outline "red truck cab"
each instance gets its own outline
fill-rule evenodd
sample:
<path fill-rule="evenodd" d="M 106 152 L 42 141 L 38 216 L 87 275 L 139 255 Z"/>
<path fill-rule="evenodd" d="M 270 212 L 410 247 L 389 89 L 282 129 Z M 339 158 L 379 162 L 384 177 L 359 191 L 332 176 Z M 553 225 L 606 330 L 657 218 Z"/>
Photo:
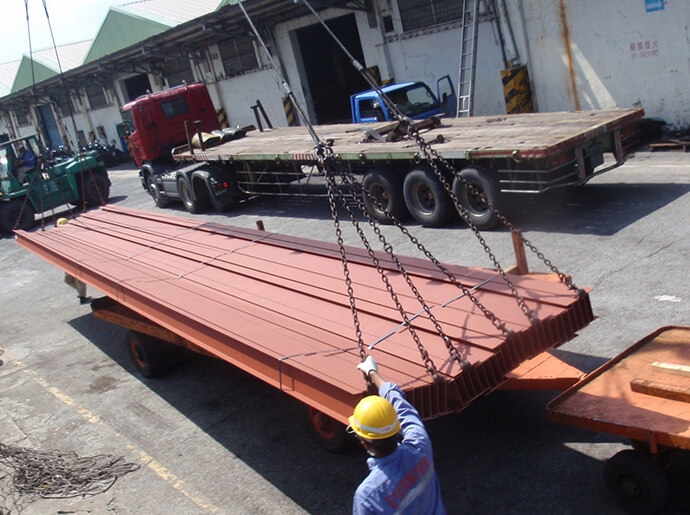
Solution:
<path fill-rule="evenodd" d="M 185 122 L 189 124 L 190 135 L 195 132 L 194 122 L 200 121 L 203 133 L 221 129 L 214 107 L 205 84 L 191 84 L 179 86 L 159 92 L 143 95 L 123 106 L 121 112 L 128 136 L 130 151 L 137 166 L 141 167 L 143 163 L 168 158 L 172 149 L 187 142 Z"/>

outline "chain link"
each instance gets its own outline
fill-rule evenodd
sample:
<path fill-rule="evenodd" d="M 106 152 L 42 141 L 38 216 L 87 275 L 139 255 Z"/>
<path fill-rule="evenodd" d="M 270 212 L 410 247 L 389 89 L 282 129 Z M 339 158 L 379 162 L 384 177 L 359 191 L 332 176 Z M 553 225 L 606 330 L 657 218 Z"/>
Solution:
<path fill-rule="evenodd" d="M 343 176 L 345 170 L 341 163 L 333 157 L 332 148 L 324 147 L 319 153 L 322 157 L 321 163 L 326 176 L 329 194 L 329 202 L 336 227 L 338 242 L 344 269 L 347 269 L 347 264 L 335 199 L 339 198 L 364 246 L 384 285 L 402 318 L 404 323 L 417 347 L 426 370 L 436 381 L 440 380 L 437 369 L 427 350 L 422 343 L 406 311 L 402 305 L 375 253 L 348 203 L 346 197 L 336 183 L 335 174 Z M 354 305 L 354 296 L 348 271 L 346 273 L 346 281 L 348 285 L 348 293 L 351 305 Z M 357 327 L 360 350 L 360 354 L 363 358 L 367 355 L 364 350 L 364 343 L 361 337 L 361 330 Z M 448 345 L 453 346 L 449 339 L 443 332 L 440 326 L 436 321 L 436 327 L 443 336 Z M 429 314 L 434 318 L 417 290 L 416 294 Z M 384 247 L 389 255 L 393 256 L 391 247 L 384 240 Z M 403 275 L 407 275 L 403 268 Z M 398 263 L 400 269 L 403 266 Z"/>
<path fill-rule="evenodd" d="M 437 163 L 440 163 L 457 178 L 462 181 L 464 187 L 468 188 L 471 194 L 481 198 L 481 193 L 472 183 L 465 179 L 451 163 L 444 158 L 424 140 L 419 130 L 409 118 L 404 117 L 401 121 L 404 125 L 409 136 L 413 138 L 423 154 L 424 158 L 434 171 L 437 178 L 454 203 L 460 214 L 484 249 L 505 283 L 509 288 L 519 307 L 531 323 L 536 323 L 539 319 L 527 306 L 525 300 L 518 292 L 508 275 L 500 264 L 476 226 L 471 220 L 468 212 L 460 203 L 452 188 L 439 168 Z M 486 206 L 497 218 L 502 224 L 514 233 L 518 234 L 522 242 L 570 289 L 578 291 L 581 296 L 585 292 L 574 285 L 571 278 L 562 273 L 530 242 L 523 235 L 505 216 L 497 207 L 485 201 Z"/>

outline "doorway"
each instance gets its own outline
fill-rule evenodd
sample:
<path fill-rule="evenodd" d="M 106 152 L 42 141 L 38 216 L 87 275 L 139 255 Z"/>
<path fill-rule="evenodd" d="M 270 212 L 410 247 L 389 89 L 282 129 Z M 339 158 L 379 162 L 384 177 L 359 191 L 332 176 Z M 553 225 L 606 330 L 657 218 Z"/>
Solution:
<path fill-rule="evenodd" d="M 316 123 L 322 124 L 331 123 L 350 123 L 351 119 L 349 97 L 354 94 L 371 88 L 349 61 L 349 59 L 320 23 L 317 23 L 297 30 L 296 34 L 316 117 Z M 363 52 L 354 13 L 326 21 L 326 24 L 357 61 L 363 64 Z"/>
<path fill-rule="evenodd" d="M 128 78 L 123 81 L 129 102 L 143 95 L 152 90 L 148 75 L 146 74 L 138 74 L 138 75 Z"/>
<path fill-rule="evenodd" d="M 42 124 L 42 130 L 46 137 L 44 144 L 49 148 L 56 149 L 64 144 L 62 140 L 52 108 L 51 104 L 45 104 L 38 107 Z"/>

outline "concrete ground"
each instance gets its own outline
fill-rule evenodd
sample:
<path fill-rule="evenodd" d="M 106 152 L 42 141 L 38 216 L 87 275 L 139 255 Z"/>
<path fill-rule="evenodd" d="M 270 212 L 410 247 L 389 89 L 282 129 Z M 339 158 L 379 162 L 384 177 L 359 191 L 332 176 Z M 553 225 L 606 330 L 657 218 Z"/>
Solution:
<path fill-rule="evenodd" d="M 355 446 L 339 456 L 320 449 L 308 435 L 302 406 L 290 397 L 221 362 L 198 355 L 161 378 L 146 380 L 138 375 L 125 349 L 123 328 L 93 318 L 89 307 L 77 304 L 76 293 L 62 282 L 63 273 L 7 238 L 0 239 L 0 307 L 0 444 L 43 450 L 73 451 L 82 456 L 115 455 L 141 467 L 123 476 L 105 493 L 69 499 L 34 499 L 9 490 L 9 470 L 0 463 L 0 513 L 129 515 L 152 514 L 348 514 L 354 489 L 367 473 L 364 451 Z M 563 358 L 589 372 L 662 325 L 690 325 L 688 261 L 690 251 L 690 156 L 679 152 L 651 153 L 639 150 L 624 166 L 601 176 L 576 191 L 555 193 L 530 203 L 513 220 L 548 259 L 581 286 L 592 288 L 591 297 L 597 319 L 558 351 Z M 544 406 L 557 392 L 493 392 L 461 413 L 428 422 L 445 502 L 449 514 L 620 514 L 602 482 L 603 462 L 627 444 L 617 437 L 549 423 Z M 330 212 L 325 199 L 261 198 L 227 214 L 188 215 L 179 205 L 165 212 L 252 227 L 261 219 L 267 230 L 334 241 Z M 409 228 L 440 260 L 466 265 L 490 267 L 491 263 L 469 229 L 459 223 L 443 229 L 426 229 L 410 223 Z M 151 198 L 142 190 L 133 166 L 112 170 L 111 203 L 155 211 Z M 690 465 L 682 454 L 671 466 L 672 501 L 665 513 L 676 515 L 690 511 Z M 484 235 L 503 267 L 514 263 L 509 233 L 500 231 Z M 399 253 L 412 255 L 415 249 L 390 226 L 383 229 Z M 533 255 L 527 256 L 532 269 L 544 270 Z M 354 235 L 346 232 L 347 243 L 354 243 Z"/>

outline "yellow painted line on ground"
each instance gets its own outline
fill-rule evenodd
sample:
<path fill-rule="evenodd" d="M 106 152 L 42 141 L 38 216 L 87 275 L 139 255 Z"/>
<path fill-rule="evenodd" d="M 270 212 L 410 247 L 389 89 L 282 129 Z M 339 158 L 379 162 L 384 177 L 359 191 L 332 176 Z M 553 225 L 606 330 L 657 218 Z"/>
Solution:
<path fill-rule="evenodd" d="M 196 492 L 192 493 L 185 489 L 185 482 L 152 456 L 141 449 L 130 443 L 125 443 L 124 447 L 132 454 L 136 455 L 139 462 L 153 472 L 161 479 L 200 508 L 209 513 L 219 513 L 220 508 L 209 502 Z M 113 433 L 118 439 L 123 436 L 103 422 L 99 416 L 85 406 L 77 404 L 74 398 L 64 393 L 35 371 L 27 367 L 23 361 L 17 359 L 10 361 L 13 365 L 27 375 L 42 388 L 68 407 L 73 408 L 76 413 L 89 423 L 102 427 Z"/>

